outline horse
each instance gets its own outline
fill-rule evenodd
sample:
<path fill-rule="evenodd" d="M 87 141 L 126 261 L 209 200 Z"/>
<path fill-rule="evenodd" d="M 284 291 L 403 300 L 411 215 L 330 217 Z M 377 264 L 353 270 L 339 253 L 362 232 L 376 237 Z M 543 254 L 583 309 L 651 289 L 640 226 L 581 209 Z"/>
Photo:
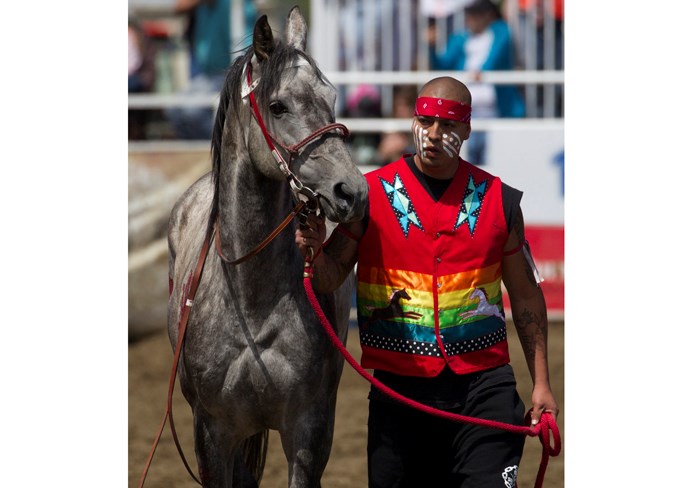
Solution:
<path fill-rule="evenodd" d="M 255 23 L 252 46 L 239 56 L 226 74 L 215 119 L 212 141 L 212 171 L 195 182 L 178 200 L 171 212 L 168 231 L 170 295 L 168 305 L 168 334 L 176 354 L 181 316 L 190 308 L 178 369 L 181 390 L 192 410 L 199 480 L 204 487 L 258 486 L 262 476 L 269 430 L 278 430 L 288 464 L 288 487 L 319 487 L 332 445 L 337 391 L 344 360 L 332 346 L 305 296 L 302 278 L 304 258 L 295 246 L 293 226 L 287 226 L 256 254 L 237 265 L 227 262 L 253 248 L 284 216 L 295 201 L 314 198 L 319 210 L 333 223 L 359 221 L 365 214 L 368 186 L 342 138 L 348 131 L 335 121 L 336 90 L 306 52 L 307 25 L 297 6 L 288 13 L 282 41 L 275 38 L 264 14 Z M 342 341 L 346 341 L 353 284 L 349 278 L 336 292 L 317 297 Z M 195 298 L 186 299 L 187 284 L 193 279 L 201 243 L 210 241 Z M 209 241 L 212 227 L 215 237 Z"/>
<path fill-rule="evenodd" d="M 404 311 L 401 303 L 401 299 L 410 300 L 411 296 L 407 293 L 406 289 L 395 289 L 389 296 L 389 302 L 387 306 L 379 308 L 368 306 L 366 308 L 372 312 L 370 317 L 365 323 L 362 328 L 364 330 L 371 324 L 379 320 L 386 320 L 400 318 L 410 319 L 416 321 L 424 315 L 416 312 Z"/>
<path fill-rule="evenodd" d="M 474 316 L 495 316 L 504 320 L 504 315 L 496 304 L 490 304 L 487 299 L 486 291 L 482 288 L 474 288 L 470 295 L 470 299 L 480 299 L 476 309 L 463 312 L 459 314 L 460 318 L 465 319 Z"/>

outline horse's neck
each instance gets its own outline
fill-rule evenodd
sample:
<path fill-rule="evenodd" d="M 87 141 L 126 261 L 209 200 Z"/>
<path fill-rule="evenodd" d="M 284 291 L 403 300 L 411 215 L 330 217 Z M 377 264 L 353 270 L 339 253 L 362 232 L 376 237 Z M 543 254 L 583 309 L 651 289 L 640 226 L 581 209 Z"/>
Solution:
<path fill-rule="evenodd" d="M 220 180 L 219 201 L 219 222 L 222 251 L 227 258 L 231 260 L 242 257 L 256 247 L 282 222 L 292 209 L 291 192 L 286 182 L 268 179 L 256 174 L 250 169 L 253 165 L 249 162 L 231 162 Z M 294 223 L 292 222 L 257 256 L 235 267 L 235 275 L 239 274 L 253 289 L 261 283 L 270 283 L 293 263 L 300 262 L 301 258 L 294 243 Z M 247 165 L 236 169 L 237 164 Z"/>

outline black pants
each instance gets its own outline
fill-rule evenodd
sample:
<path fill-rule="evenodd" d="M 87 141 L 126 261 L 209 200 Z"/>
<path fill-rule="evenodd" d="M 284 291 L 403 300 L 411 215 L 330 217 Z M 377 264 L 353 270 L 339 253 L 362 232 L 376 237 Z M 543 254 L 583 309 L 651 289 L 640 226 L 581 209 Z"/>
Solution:
<path fill-rule="evenodd" d="M 459 423 L 423 413 L 405 405 L 372 399 L 369 407 L 368 458 L 369 488 L 515 488 L 517 469 L 521 458 L 525 440 L 524 436 L 490 428 Z M 507 365 L 477 375 L 468 385 L 464 403 L 450 410 L 458 414 L 523 426 L 525 408 L 515 388 L 514 375 L 511 366 Z"/>

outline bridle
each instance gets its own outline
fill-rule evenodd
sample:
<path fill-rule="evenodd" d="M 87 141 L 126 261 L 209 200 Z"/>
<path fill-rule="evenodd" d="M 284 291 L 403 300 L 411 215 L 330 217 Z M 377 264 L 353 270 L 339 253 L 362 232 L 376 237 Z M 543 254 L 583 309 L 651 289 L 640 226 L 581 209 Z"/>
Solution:
<path fill-rule="evenodd" d="M 219 255 L 226 264 L 236 265 L 246 261 L 260 252 L 298 215 L 303 226 L 310 212 L 316 212 L 319 208 L 319 195 L 312 189 L 304 185 L 301 181 L 291 170 L 292 159 L 297 156 L 302 148 L 325 134 L 337 130 L 344 141 L 351 134 L 345 125 L 338 123 L 330 123 L 316 130 L 296 144 L 288 146 L 280 142 L 271 135 L 266 126 L 254 94 L 254 90 L 259 83 L 260 77 L 252 82 L 252 63 L 248 61 L 243 71 L 243 77 L 241 97 L 248 100 L 254 117 L 275 160 L 290 186 L 296 205 L 280 225 L 267 236 L 262 242 L 249 252 L 238 259 L 230 260 L 223 255 L 220 239 L 219 218 L 216 219 L 215 228 L 216 249 Z M 280 153 L 278 146 L 282 147 L 289 155 L 288 162 Z M 207 234 L 211 233 L 211 228 Z"/>
<path fill-rule="evenodd" d="M 254 94 L 254 90 L 258 85 L 260 77 L 252 82 L 252 63 L 248 61 L 243 71 L 243 77 L 241 97 L 248 100 L 254 117 L 275 160 L 290 186 L 296 205 L 280 225 L 267 236 L 260 244 L 239 259 L 229 260 L 223 255 L 220 237 L 219 218 L 216 219 L 215 230 L 216 249 L 221 259 L 227 264 L 236 265 L 246 261 L 260 252 L 298 215 L 303 226 L 310 212 L 316 212 L 319 208 L 319 195 L 312 189 L 304 185 L 301 181 L 291 170 L 291 164 L 294 157 L 298 156 L 302 148 L 325 134 L 337 130 L 344 141 L 351 134 L 345 125 L 338 123 L 331 123 L 316 130 L 296 144 L 288 146 L 280 142 L 271 135 L 266 126 Z M 287 162 L 280 152 L 278 146 L 282 147 L 289 155 Z M 212 233 L 210 228 L 208 234 Z"/>
<path fill-rule="evenodd" d="M 138 486 L 142 488 L 167 420 L 169 421 L 174 441 L 183 463 L 191 477 L 200 485 L 200 481 L 190 468 L 180 445 L 173 420 L 172 405 L 173 392 L 189 316 L 212 241 L 216 240 L 217 253 L 226 264 L 236 265 L 246 261 L 260 252 L 298 215 L 303 225 L 310 212 L 316 212 L 319 208 L 319 195 L 313 190 L 303 184 L 290 168 L 293 159 L 303 147 L 325 134 L 337 130 L 343 139 L 348 137 L 349 131 L 345 125 L 338 123 L 331 123 L 315 131 L 299 142 L 291 146 L 287 146 L 274 139 L 270 134 L 263 120 L 253 92 L 260 80 L 251 81 L 252 63 L 248 62 L 245 66 L 246 77 L 243 76 L 242 98 L 248 97 L 251 108 L 268 146 L 280 169 L 289 183 L 296 205 L 280 225 L 257 246 L 245 255 L 235 260 L 229 260 L 222 254 L 218 218 L 210 220 L 194 272 L 189 275 L 185 300 L 181 305 L 178 333 L 169 385 L 167 404 L 160 428 L 153 444 Z M 280 153 L 275 144 L 284 149 L 289 155 L 288 162 Z"/>
<path fill-rule="evenodd" d="M 297 156 L 302 148 L 325 134 L 337 130 L 344 140 L 351 134 L 345 125 L 338 123 L 330 123 L 316 130 L 299 142 L 290 146 L 285 145 L 271 136 L 264 122 L 254 95 L 254 91 L 260 79 L 251 80 L 253 67 L 250 61 L 245 66 L 243 73 L 243 85 L 241 94 L 242 98 L 248 97 L 251 109 L 269 148 L 278 165 L 279 169 L 287 179 L 295 199 L 299 200 L 300 194 L 309 200 L 318 198 L 317 193 L 303 184 L 297 176 L 290 169 L 293 158 Z M 285 160 L 276 146 L 282 147 L 289 155 L 289 161 Z"/>

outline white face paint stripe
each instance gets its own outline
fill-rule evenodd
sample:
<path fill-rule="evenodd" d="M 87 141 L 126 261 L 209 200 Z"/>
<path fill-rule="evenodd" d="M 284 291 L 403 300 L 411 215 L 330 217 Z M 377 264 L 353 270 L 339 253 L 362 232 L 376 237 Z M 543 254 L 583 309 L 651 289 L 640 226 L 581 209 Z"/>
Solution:
<path fill-rule="evenodd" d="M 424 131 L 420 125 L 416 124 L 416 141 L 417 151 L 420 152 L 421 156 L 425 157 L 424 145 L 424 135 L 426 131 Z"/>
<path fill-rule="evenodd" d="M 460 155 L 460 149 L 462 144 L 462 140 L 460 136 L 454 132 L 442 133 L 442 150 L 450 157 L 454 157 Z M 412 130 L 414 137 L 414 143 L 417 151 L 422 157 L 426 157 L 427 152 L 424 148 L 426 143 L 429 143 L 428 135 L 429 131 L 425 129 L 414 119 L 412 122 Z"/>
<path fill-rule="evenodd" d="M 442 147 L 445 152 L 448 156 L 452 157 L 457 154 L 457 151 L 445 140 Z"/>
<path fill-rule="evenodd" d="M 448 134 L 443 134 L 443 150 L 450 156 L 458 155 L 460 150 L 461 140 L 459 136 L 455 132 L 451 132 Z M 450 140 L 450 136 L 454 138 L 454 140 Z"/>
<path fill-rule="evenodd" d="M 450 135 L 454 137 L 459 145 L 461 144 L 461 140 L 460 136 L 459 136 L 454 132 L 450 132 Z"/>

